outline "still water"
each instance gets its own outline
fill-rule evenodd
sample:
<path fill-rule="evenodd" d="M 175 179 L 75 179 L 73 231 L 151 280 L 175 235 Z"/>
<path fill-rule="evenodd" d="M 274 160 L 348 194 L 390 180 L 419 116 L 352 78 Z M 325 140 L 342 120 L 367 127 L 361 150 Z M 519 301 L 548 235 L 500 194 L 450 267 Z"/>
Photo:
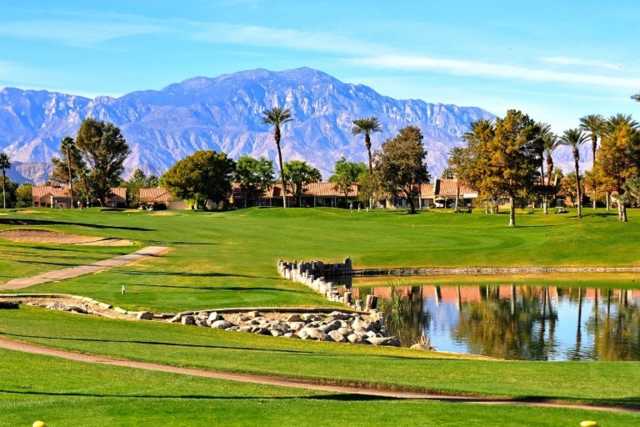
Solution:
<path fill-rule="evenodd" d="M 640 290 L 523 286 L 432 286 L 353 288 L 360 298 L 371 293 L 378 296 L 388 329 L 400 339 L 403 345 L 410 346 L 426 336 L 437 350 L 477 354 L 510 359 L 549 360 L 640 360 Z"/>

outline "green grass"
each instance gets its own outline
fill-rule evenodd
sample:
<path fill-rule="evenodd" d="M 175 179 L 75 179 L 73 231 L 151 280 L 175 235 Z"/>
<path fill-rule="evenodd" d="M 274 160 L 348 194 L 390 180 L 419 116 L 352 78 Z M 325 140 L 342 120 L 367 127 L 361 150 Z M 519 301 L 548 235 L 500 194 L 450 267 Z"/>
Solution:
<path fill-rule="evenodd" d="M 380 399 L 365 399 L 350 395 L 323 394 L 284 388 L 259 386 L 123 368 L 75 363 L 47 357 L 21 354 L 0 349 L 0 426 L 28 426 L 37 419 L 46 421 L 49 426 L 105 426 L 109 425 L 164 426 L 258 425 L 265 426 L 299 425 L 330 426 L 358 425 L 475 426 L 512 426 L 531 425 L 542 426 L 577 425 L 581 420 L 594 419 L 609 427 L 634 425 L 640 422 L 640 416 L 602 413 L 578 410 L 542 409 L 462 405 L 415 401 L 392 401 Z M 14 366 L 29 366 L 16 370 Z"/>
<path fill-rule="evenodd" d="M 33 290 L 81 294 L 128 308 L 171 311 L 213 307 L 294 305 L 312 305 L 327 304 L 323 299 L 302 287 L 279 279 L 274 271 L 278 258 L 338 260 L 350 255 L 357 266 L 569 265 L 634 265 L 640 262 L 636 243 L 640 237 L 640 223 L 636 218 L 636 210 L 630 213 L 631 221 L 627 224 L 618 224 L 615 215 L 588 212 L 582 222 L 571 215 L 523 215 L 519 217 L 520 228 L 508 229 L 505 215 L 487 216 L 482 214 L 456 215 L 449 212 L 426 212 L 412 216 L 400 211 L 351 212 L 332 209 L 253 209 L 222 213 L 170 212 L 171 216 L 159 216 L 143 212 L 102 212 L 96 209 L 80 211 L 41 210 L 39 214 L 24 215 L 19 212 L 0 218 L 0 227 L 7 227 L 6 219 L 39 220 L 51 221 L 45 227 L 80 233 L 134 239 L 144 244 L 163 244 L 173 247 L 174 251 L 164 258 L 63 282 L 37 286 Z M 0 275 L 24 269 L 25 260 L 39 260 L 35 251 L 15 260 L 5 260 Z M 128 286 L 127 296 L 119 294 L 122 283 Z"/>
<path fill-rule="evenodd" d="M 603 362 L 591 363 L 557 362 L 495 361 L 474 358 L 427 353 L 403 349 L 301 341 L 170 324 L 110 320 L 23 307 L 19 310 L 4 310 L 0 332 L 13 338 L 76 351 L 136 359 L 176 365 L 337 381 L 374 384 L 390 387 L 463 393 L 508 396 L 518 398 L 537 397 L 604 402 L 613 401 L 638 405 L 640 401 L 637 385 L 640 381 L 640 362 Z"/>

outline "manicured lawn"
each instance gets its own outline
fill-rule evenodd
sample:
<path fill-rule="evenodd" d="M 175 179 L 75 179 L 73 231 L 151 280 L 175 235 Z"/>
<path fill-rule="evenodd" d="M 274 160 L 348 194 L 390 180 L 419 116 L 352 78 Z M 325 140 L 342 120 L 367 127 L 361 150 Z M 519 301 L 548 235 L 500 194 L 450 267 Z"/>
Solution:
<path fill-rule="evenodd" d="M 323 394 L 276 387 L 268 387 L 128 369 L 70 362 L 48 357 L 20 354 L 0 349 L 0 426 L 28 426 L 37 419 L 45 420 L 49 426 L 105 426 L 109 425 L 166 426 L 256 425 L 267 426 L 299 425 L 330 426 L 358 425 L 429 426 L 510 426 L 534 425 L 539 426 L 577 425 L 581 420 L 594 419 L 609 427 L 630 426 L 640 422 L 639 416 L 602 413 L 577 410 L 499 407 L 448 404 L 416 401 L 391 401 L 379 399 L 363 399 L 356 396 Z M 15 369 L 16 365 L 27 367 L 23 369 Z"/>
<path fill-rule="evenodd" d="M 24 307 L 19 310 L 3 310 L 0 332 L 12 338 L 83 352 L 109 355 L 176 365 L 319 379 L 330 381 L 357 382 L 387 386 L 464 393 L 509 396 L 523 398 L 532 396 L 601 402 L 611 401 L 639 404 L 640 362 L 549 362 L 493 361 L 392 348 L 309 342 L 161 323 L 117 321 Z"/>
<path fill-rule="evenodd" d="M 613 214 L 607 216 L 602 209 L 595 215 L 587 209 L 587 215 L 581 222 L 572 215 L 521 215 L 517 229 L 506 228 L 506 215 L 488 216 L 481 213 L 455 215 L 450 212 L 426 212 L 412 216 L 400 211 L 353 212 L 331 209 L 250 209 L 224 213 L 163 212 L 159 213 L 43 210 L 38 214 L 11 213 L 0 218 L 0 227 L 8 227 L 19 218 L 26 225 L 35 218 L 46 225 L 34 224 L 30 226 L 133 239 L 145 244 L 163 244 L 175 248 L 167 257 L 65 282 L 38 286 L 31 290 L 81 294 L 129 308 L 171 311 L 215 307 L 327 304 L 323 299 L 300 286 L 280 280 L 276 275 L 275 264 L 279 258 L 337 260 L 351 255 L 356 266 L 571 265 L 627 265 L 640 263 L 636 242 L 640 237 L 640 223 L 636 218 L 636 210 L 630 213 L 630 224 L 619 224 Z M 20 260 L 6 260 L 0 275 L 23 267 Z M 29 260 L 39 260 L 34 251 L 24 255 Z M 128 295 L 120 295 L 121 284 L 127 284 Z"/>

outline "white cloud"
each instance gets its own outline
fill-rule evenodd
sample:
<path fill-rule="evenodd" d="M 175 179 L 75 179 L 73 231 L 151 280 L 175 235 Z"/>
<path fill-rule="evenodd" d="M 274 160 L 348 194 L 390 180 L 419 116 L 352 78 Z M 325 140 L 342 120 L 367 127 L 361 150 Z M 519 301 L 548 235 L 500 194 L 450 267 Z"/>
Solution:
<path fill-rule="evenodd" d="M 562 56 L 551 56 L 549 57 L 544 57 L 540 58 L 540 61 L 550 64 L 566 66 L 572 66 L 594 68 L 599 68 L 609 70 L 619 71 L 623 69 L 623 65 L 597 60 L 596 60 Z"/>
<path fill-rule="evenodd" d="M 119 38 L 155 33 L 163 31 L 163 27 L 153 23 L 140 21 L 110 20 L 84 21 L 65 19 L 17 21 L 0 23 L 0 37 L 59 42 L 69 46 L 84 47 Z"/>
<path fill-rule="evenodd" d="M 363 52 L 385 50 L 382 46 L 364 42 L 332 33 L 318 32 L 310 32 L 287 28 L 275 28 L 260 26 L 235 25 L 220 23 L 201 23 L 195 25 L 200 28 L 193 33 L 193 39 L 213 43 L 268 47 L 341 54 L 357 55 Z"/>
<path fill-rule="evenodd" d="M 637 89 L 640 85 L 640 79 L 628 78 L 584 73 L 558 72 L 553 70 L 505 64 L 453 59 L 437 58 L 426 56 L 400 55 L 378 55 L 374 56 L 355 58 L 351 60 L 355 64 L 371 66 L 388 69 L 403 70 L 431 70 L 458 75 L 497 78 L 538 82 L 557 83 L 603 87 L 612 87 L 628 89 Z"/>

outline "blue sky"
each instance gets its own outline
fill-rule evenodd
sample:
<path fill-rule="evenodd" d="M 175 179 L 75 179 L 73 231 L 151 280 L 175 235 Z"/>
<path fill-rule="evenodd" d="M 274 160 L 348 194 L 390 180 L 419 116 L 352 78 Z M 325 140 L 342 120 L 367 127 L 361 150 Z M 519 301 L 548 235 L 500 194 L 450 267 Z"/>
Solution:
<path fill-rule="evenodd" d="M 551 123 L 559 131 L 576 124 L 579 117 L 589 113 L 611 114 L 621 112 L 640 116 L 640 105 L 628 98 L 640 90 L 640 58 L 638 54 L 640 3 L 636 0 L 618 0 L 611 2 L 580 0 L 520 2 L 506 1 L 336 1 L 240 0 L 120 1 L 90 2 L 75 0 L 37 1 L 3 0 L 0 6 L 0 86 L 49 89 L 90 96 L 123 94 L 132 90 L 155 89 L 198 75 L 211 76 L 252 68 L 284 69 L 305 66 L 317 68 L 348 82 L 368 84 L 383 94 L 400 98 L 420 98 L 428 101 L 480 106 L 500 115 L 508 108 L 521 108 L 537 119 Z"/>

